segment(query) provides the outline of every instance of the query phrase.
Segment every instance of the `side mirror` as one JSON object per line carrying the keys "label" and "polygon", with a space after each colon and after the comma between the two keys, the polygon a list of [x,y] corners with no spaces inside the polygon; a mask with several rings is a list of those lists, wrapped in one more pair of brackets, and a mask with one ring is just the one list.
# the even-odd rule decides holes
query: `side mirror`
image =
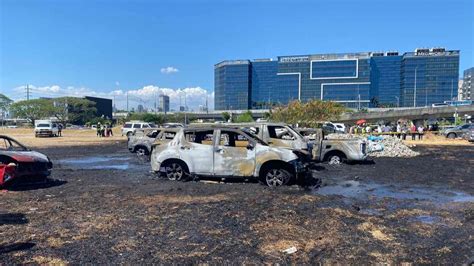
{"label": "side mirror", "polygon": [[251,143],[250,143],[245,147],[249,150],[253,150],[254,149],[254,145]]}

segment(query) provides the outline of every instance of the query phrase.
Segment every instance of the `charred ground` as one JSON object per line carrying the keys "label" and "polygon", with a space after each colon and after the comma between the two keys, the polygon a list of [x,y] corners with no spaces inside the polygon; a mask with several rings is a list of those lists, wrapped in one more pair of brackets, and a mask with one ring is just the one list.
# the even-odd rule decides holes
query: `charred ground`
{"label": "charred ground", "polygon": [[[175,182],[158,179],[149,172],[149,166],[126,151],[124,142],[105,145],[51,148],[40,150],[50,156],[55,164],[51,182],[17,187],[11,190],[1,192],[0,213],[0,263],[85,263],[174,262],[183,263],[216,262],[258,263],[263,262],[297,263],[320,262],[401,262],[458,264],[473,262],[474,202],[474,181],[472,176],[474,161],[474,146],[427,146],[415,148],[423,154],[414,158],[377,158],[374,164],[331,166],[322,164],[316,168],[323,181],[323,187],[316,191],[308,191],[295,186],[271,189],[255,183],[231,183],[211,184],[203,182]],[[296,253],[288,255],[281,251],[292,246],[298,248]]]}

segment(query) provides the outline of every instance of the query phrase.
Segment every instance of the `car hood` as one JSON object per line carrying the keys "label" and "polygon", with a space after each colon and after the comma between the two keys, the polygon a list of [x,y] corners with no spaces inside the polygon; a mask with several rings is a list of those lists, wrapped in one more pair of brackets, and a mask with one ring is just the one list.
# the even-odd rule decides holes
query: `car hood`
{"label": "car hood", "polygon": [[19,162],[50,162],[49,158],[45,155],[41,153],[34,151],[8,151],[3,153],[4,154],[10,156]]}

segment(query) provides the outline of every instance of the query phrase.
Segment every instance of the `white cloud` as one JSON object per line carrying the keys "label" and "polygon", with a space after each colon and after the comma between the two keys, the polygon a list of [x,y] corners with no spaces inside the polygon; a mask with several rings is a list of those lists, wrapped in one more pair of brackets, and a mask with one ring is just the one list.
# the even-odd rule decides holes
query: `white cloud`
{"label": "white cloud", "polygon": [[175,73],[179,71],[177,68],[171,66],[167,66],[169,67],[161,68],[161,70],[160,70],[162,74],[171,74]]}
{"label": "white cloud", "polygon": [[[206,100],[210,110],[214,107],[214,93],[200,87],[176,88],[165,88],[153,85],[149,85],[136,89],[121,89],[104,92],[98,91],[83,87],[76,87],[70,86],[63,88],[57,85],[45,86],[38,86],[30,85],[31,98],[48,97],[54,98],[55,97],[71,96],[78,97],[91,96],[115,99],[115,104],[118,109],[126,109],[127,103],[127,93],[128,95],[129,109],[136,108],[139,103],[150,109],[154,109],[155,102],[159,98],[158,96],[163,94],[170,97],[170,109],[179,110],[179,106],[187,106],[191,110],[198,110],[199,106],[206,106]],[[12,95],[7,95],[16,100],[23,100],[25,96],[25,90],[26,86],[21,86],[14,89]]]}

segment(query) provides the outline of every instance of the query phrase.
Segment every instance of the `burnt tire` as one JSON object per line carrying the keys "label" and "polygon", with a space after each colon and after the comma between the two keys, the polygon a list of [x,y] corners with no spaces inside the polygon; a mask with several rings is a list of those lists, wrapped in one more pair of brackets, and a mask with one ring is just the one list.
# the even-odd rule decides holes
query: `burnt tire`
{"label": "burnt tire", "polygon": [[346,158],[346,156],[341,152],[336,152],[329,154],[326,159],[327,163],[331,165],[339,165],[343,163]]}
{"label": "burnt tire", "polygon": [[165,168],[164,177],[170,180],[181,181],[185,181],[189,175],[189,172],[185,164],[181,162],[177,161],[169,161],[171,162],[167,162],[162,166]]}
{"label": "burnt tire", "polygon": [[147,148],[145,147],[136,147],[135,150],[135,154],[136,152],[137,156],[148,156],[150,154]]}
{"label": "burnt tire", "polygon": [[457,137],[455,133],[449,133],[447,136],[447,138],[451,139],[455,139]]}
{"label": "burnt tire", "polygon": [[278,187],[280,186],[287,185],[290,181],[294,179],[293,175],[288,171],[286,169],[278,168],[268,168],[263,174],[261,178],[261,182],[266,185],[270,187]]}

